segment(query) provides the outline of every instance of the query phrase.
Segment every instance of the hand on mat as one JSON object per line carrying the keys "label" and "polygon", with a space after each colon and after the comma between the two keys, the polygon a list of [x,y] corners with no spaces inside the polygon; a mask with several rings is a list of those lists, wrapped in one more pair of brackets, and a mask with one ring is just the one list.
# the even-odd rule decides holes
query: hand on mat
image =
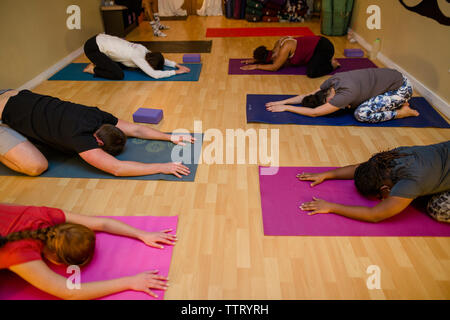
{"label": "hand on mat", "polygon": [[309,185],[312,187],[323,182],[325,179],[326,178],[324,174],[322,173],[306,173],[302,172],[302,173],[297,175],[296,177],[300,180],[314,181]]}
{"label": "hand on mat", "polygon": [[256,60],[254,59],[245,59],[247,60],[242,60],[240,61],[242,65],[243,64],[251,64],[256,62]]}
{"label": "hand on mat", "polygon": [[185,66],[179,65],[177,70],[175,71],[177,75],[178,74],[188,73],[190,72],[190,68],[189,68]]}
{"label": "hand on mat", "polygon": [[161,171],[159,172],[166,174],[172,174],[178,177],[178,178],[182,178],[181,174],[182,175],[186,175],[186,176],[190,174],[190,172],[189,168],[178,162],[170,162],[172,163],[167,163],[161,164]]}
{"label": "hand on mat", "polygon": [[282,101],[275,101],[273,102],[269,102],[264,105],[267,107],[269,107],[278,105],[282,105],[285,103]]}
{"label": "hand on mat", "polygon": [[193,143],[196,139],[190,135],[188,134],[184,134],[186,135],[171,135],[170,141],[178,145],[184,146],[187,145],[183,142],[188,142]]}
{"label": "hand on mat", "polygon": [[149,289],[154,289],[165,290],[169,287],[167,283],[168,279],[165,277],[157,274],[159,270],[154,270],[152,271],[146,271],[130,277],[130,289],[132,290],[145,292],[151,296],[158,298],[158,295]]}
{"label": "hand on mat", "polygon": [[306,211],[313,211],[308,213],[308,215],[312,215],[320,213],[327,213],[331,212],[331,203],[328,202],[324,200],[313,197],[313,201],[307,202],[301,204],[300,209]]}
{"label": "hand on mat", "polygon": [[254,64],[250,64],[252,65],[248,65],[242,66],[239,68],[242,70],[254,70],[258,69],[258,65]]}
{"label": "hand on mat", "polygon": [[287,110],[288,105],[273,105],[271,106],[266,106],[266,110],[272,112],[283,112]]}
{"label": "hand on mat", "polygon": [[147,232],[139,238],[146,244],[146,245],[157,248],[161,249],[165,248],[159,243],[170,245],[174,245],[177,240],[177,239],[176,235],[170,234],[168,233],[172,231],[172,229],[168,229],[158,232]]}

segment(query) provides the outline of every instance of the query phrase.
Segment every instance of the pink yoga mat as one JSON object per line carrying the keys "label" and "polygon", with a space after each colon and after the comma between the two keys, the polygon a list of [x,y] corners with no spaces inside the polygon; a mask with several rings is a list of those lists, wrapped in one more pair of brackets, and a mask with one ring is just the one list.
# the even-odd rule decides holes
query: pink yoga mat
{"label": "pink yoga mat", "polygon": [[[165,244],[163,249],[152,248],[137,240],[99,232],[96,239],[96,249],[94,257],[90,264],[81,269],[81,285],[86,282],[114,279],[120,277],[133,275],[144,271],[159,270],[159,274],[167,276],[169,271],[173,247]],[[0,270],[0,300],[50,300],[59,299],[32,286],[13,273],[8,270]],[[165,217],[143,216],[128,216],[126,217],[109,217],[119,220],[139,229],[150,231],[160,231],[166,229],[173,229],[172,233],[176,233],[178,216]],[[144,292],[125,291],[101,298],[101,300],[156,300]],[[66,267],[51,265],[52,270],[68,278],[71,274],[66,273]],[[158,290],[153,290],[158,296],[157,300],[163,300],[165,291]]]}
{"label": "pink yoga mat", "polygon": [[307,27],[252,27],[250,28],[207,28],[206,33],[206,37],[240,37],[277,36],[311,36],[315,34]]}
{"label": "pink yoga mat", "polygon": [[260,167],[259,172],[264,234],[275,236],[402,236],[419,236],[450,237],[450,225],[436,221],[423,212],[414,207],[410,206],[401,213],[387,220],[377,223],[362,222],[333,214],[318,214],[310,216],[298,207],[304,202],[311,201],[313,196],[332,202],[350,205],[374,206],[377,202],[366,199],[357,192],[353,180],[334,180],[326,181],[314,187],[310,187],[311,182],[297,180],[296,175],[303,172],[321,172],[335,168],[321,167],[280,167],[277,173],[273,175],[263,175],[261,170],[268,170],[267,167]]}

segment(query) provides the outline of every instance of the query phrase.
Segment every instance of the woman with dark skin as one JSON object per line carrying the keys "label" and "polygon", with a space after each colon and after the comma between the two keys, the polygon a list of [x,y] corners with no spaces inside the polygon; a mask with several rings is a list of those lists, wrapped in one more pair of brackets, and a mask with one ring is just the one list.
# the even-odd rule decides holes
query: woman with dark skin
{"label": "woman with dark skin", "polygon": [[367,161],[358,165],[351,165],[320,173],[302,173],[296,176],[299,180],[312,181],[311,187],[321,183],[326,180],[337,179],[354,179],[356,188],[364,196],[383,200],[373,207],[341,205],[316,198],[301,205],[300,209],[310,211],[310,215],[321,213],[333,213],[354,219],[370,222],[379,222],[399,214],[416,198],[422,196],[432,196],[427,205],[427,213],[436,220],[449,223],[450,219],[450,141],[424,146],[402,147],[389,151],[376,154]]}
{"label": "woman with dark skin", "polygon": [[307,66],[307,76],[313,78],[322,76],[331,72],[341,65],[338,62],[334,57],[334,45],[326,38],[318,36],[295,37],[285,37],[281,38],[275,43],[274,48],[270,51],[264,46],[260,46],[253,51],[254,58],[242,61],[242,62],[248,65],[240,67],[243,70],[257,70],[276,71],[286,65]]}

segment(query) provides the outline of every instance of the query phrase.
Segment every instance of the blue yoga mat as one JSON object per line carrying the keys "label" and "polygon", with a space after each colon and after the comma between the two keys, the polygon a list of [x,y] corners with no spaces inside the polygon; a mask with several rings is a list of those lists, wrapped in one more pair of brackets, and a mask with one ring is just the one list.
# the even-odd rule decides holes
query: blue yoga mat
{"label": "blue yoga mat", "polygon": [[[55,150],[39,147],[49,162],[49,169],[39,177],[68,178],[111,179],[130,180],[157,180],[180,181],[194,181],[201,151],[203,134],[193,134],[196,140],[193,144],[188,143],[184,146],[178,146],[170,142],[166,141],[146,140],[134,138],[129,138],[127,142],[123,153],[116,157],[120,160],[135,161],[147,163],[181,162],[187,166],[190,170],[190,174],[180,179],[173,175],[165,174],[158,174],[134,177],[117,177],[102,171],[88,164],[77,155],[66,155]],[[0,164],[0,176],[25,176],[22,174],[14,171]],[[171,155],[173,151],[180,158],[172,160]]]}
{"label": "blue yoga mat", "polygon": [[450,126],[444,118],[440,116],[438,112],[434,110],[432,106],[422,97],[414,97],[409,100],[410,106],[419,112],[421,116],[415,117],[411,117],[400,119],[396,119],[374,124],[358,122],[353,115],[353,110],[341,110],[330,115],[313,118],[289,112],[273,112],[267,111],[265,105],[267,102],[283,100],[289,98],[294,97],[294,95],[264,95],[248,94],[246,106],[247,123],[256,122],[260,123],[283,124],[315,125],[336,126],[355,126],[378,127],[427,127],[450,128]]}
{"label": "blue yoga mat", "polygon": [[[83,72],[84,69],[88,63],[71,63],[59,71],[48,80],[82,81],[198,81],[201,73],[202,64],[181,64],[188,67],[192,70],[188,73],[182,74],[160,79],[155,79],[149,76],[139,69],[124,69],[124,80],[111,80],[99,77],[95,77],[91,74]],[[175,68],[168,67],[164,67],[164,70],[175,70]]]}

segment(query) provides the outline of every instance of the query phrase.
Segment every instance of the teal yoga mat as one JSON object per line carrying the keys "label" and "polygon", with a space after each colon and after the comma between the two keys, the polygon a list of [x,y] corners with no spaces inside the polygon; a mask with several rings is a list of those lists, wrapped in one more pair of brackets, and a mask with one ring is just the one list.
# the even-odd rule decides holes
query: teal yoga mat
{"label": "teal yoga mat", "polygon": [[[179,161],[171,158],[172,151],[176,148],[174,152],[179,156],[180,161],[189,168],[191,173],[187,176],[184,176],[180,179],[173,175],[165,174],[158,174],[134,177],[117,177],[102,171],[90,165],[84,161],[77,155],[67,155],[52,149],[44,148],[40,148],[43,153],[46,157],[49,163],[49,169],[39,177],[66,178],[112,179],[129,180],[157,180],[180,181],[194,181],[198,164],[201,154],[203,134],[193,134],[196,140],[193,144],[187,143],[185,147],[177,146],[171,142],[165,141],[146,140],[133,138],[129,138],[127,142],[123,153],[116,157],[121,160],[135,161],[149,163],[163,163],[175,161]],[[14,171],[0,164],[0,176],[25,176],[22,174]]]}
{"label": "teal yoga mat", "polygon": [[[95,77],[91,74],[82,71],[86,67],[87,63],[71,63],[59,71],[48,80],[52,81],[56,80],[71,81],[198,81],[201,74],[202,64],[181,64],[188,67],[192,70],[188,73],[182,74],[160,79],[155,79],[149,76],[139,69],[124,69],[124,80],[111,80],[99,77]],[[165,67],[164,70],[174,70],[174,68],[169,67]]]}

